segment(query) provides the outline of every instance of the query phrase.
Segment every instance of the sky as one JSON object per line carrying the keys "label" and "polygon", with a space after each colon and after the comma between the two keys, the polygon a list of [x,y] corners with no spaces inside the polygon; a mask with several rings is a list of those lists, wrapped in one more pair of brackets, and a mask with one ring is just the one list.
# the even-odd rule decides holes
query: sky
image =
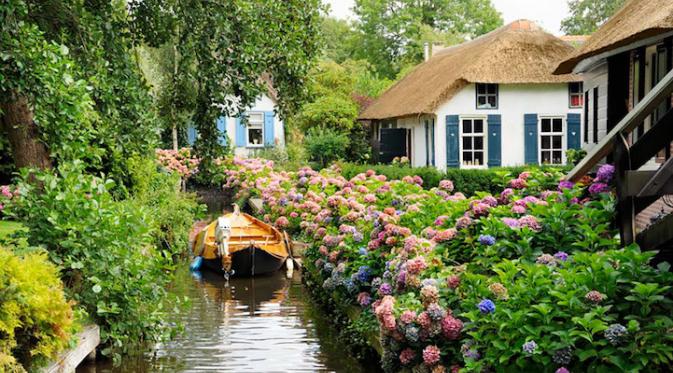
{"label": "sky", "polygon": [[[561,20],[565,18],[568,14],[567,0],[491,0],[497,10],[500,11],[506,24],[515,20],[524,18],[535,22],[547,31],[557,35],[561,35],[560,26]],[[340,19],[353,18],[353,14],[351,10],[354,4],[354,0],[323,0],[331,6],[331,15]]]}

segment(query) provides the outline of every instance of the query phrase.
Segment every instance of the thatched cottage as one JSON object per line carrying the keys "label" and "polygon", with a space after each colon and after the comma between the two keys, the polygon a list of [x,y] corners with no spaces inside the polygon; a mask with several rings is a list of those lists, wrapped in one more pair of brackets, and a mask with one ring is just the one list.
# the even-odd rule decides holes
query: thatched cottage
{"label": "thatched cottage", "polygon": [[529,20],[519,20],[466,43],[439,51],[390,88],[361,114],[360,119],[370,121],[373,129],[372,145],[380,154],[379,161],[385,162],[396,156],[408,156],[413,166],[433,165],[441,169],[449,167],[474,168],[528,164],[566,164],[566,150],[581,147],[581,118],[583,111],[583,90],[580,76],[574,74],[556,75],[551,74],[560,61],[575,50],[571,45],[541,29]]}
{"label": "thatched cottage", "polygon": [[673,89],[673,0],[628,0],[620,10],[598,30],[590,38],[582,47],[560,64],[556,70],[557,74],[581,73],[585,81],[586,124],[583,129],[584,147],[590,154],[567,176],[572,180],[578,180],[599,163],[606,160],[616,165],[619,224],[624,244],[636,241],[645,249],[668,248],[669,258],[673,259],[673,171],[673,159],[671,155],[673,136],[673,113],[671,95]]}

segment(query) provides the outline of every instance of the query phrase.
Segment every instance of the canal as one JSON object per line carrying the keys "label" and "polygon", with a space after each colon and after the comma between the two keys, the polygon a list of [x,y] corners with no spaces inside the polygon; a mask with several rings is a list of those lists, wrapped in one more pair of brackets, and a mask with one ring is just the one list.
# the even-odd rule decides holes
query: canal
{"label": "canal", "polygon": [[185,269],[179,270],[173,289],[176,295],[189,298],[191,305],[175,317],[184,327],[184,331],[171,341],[159,344],[135,356],[126,356],[120,367],[113,367],[109,361],[86,363],[78,368],[77,373],[110,372],[295,372],[360,372],[369,371],[347,354],[346,350],[337,340],[337,333],[317,305],[311,302],[308,292],[301,283],[301,274],[296,271],[291,279],[286,278],[283,271],[270,276],[253,278],[233,278],[227,285],[221,276],[208,272],[195,275]]}

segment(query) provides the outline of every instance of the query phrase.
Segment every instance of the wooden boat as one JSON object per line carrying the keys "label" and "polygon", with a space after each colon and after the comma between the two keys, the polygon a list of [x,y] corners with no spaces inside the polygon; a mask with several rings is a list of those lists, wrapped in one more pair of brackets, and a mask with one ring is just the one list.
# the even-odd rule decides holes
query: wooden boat
{"label": "wooden boat", "polygon": [[287,234],[281,232],[276,228],[250,215],[240,212],[237,205],[235,211],[220,217],[201,230],[193,240],[192,249],[196,258],[192,265],[193,271],[204,267],[224,274],[227,279],[230,275],[240,276],[252,276],[270,273],[279,270],[288,259],[290,254]]}

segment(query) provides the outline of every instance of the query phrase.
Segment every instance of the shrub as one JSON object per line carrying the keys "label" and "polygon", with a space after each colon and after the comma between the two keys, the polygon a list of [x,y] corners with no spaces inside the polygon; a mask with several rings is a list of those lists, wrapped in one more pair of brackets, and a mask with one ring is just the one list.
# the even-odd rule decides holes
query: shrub
{"label": "shrub", "polygon": [[175,256],[184,256],[188,247],[188,237],[196,216],[204,212],[206,208],[197,202],[196,195],[180,192],[180,176],[179,172],[169,173],[158,172],[155,163],[151,159],[131,158],[129,162],[132,184],[131,197],[123,203],[133,206],[143,206],[151,218],[148,222],[151,226],[151,230],[155,246],[169,250],[164,254],[168,257]]}
{"label": "shrub", "polygon": [[322,168],[335,161],[343,159],[350,144],[350,141],[347,134],[333,129],[316,127],[309,130],[304,142],[310,160],[318,163]]}
{"label": "shrub", "polygon": [[[115,201],[109,191],[114,182],[83,173],[83,163],[75,162],[62,164],[56,170],[39,172],[24,170],[19,185],[20,197],[14,197],[8,209],[13,217],[19,217],[29,231],[24,234],[30,245],[46,247],[50,259],[62,268],[62,279],[66,285],[69,298],[78,302],[101,327],[103,353],[121,359],[119,353],[140,342],[157,340],[169,332],[169,327],[164,321],[174,299],[168,296],[166,286],[171,279],[172,260],[155,247],[155,239],[162,236],[156,233],[157,222],[148,208],[137,203]],[[152,180],[137,187],[149,192]],[[183,242],[184,238],[173,238],[174,242]]]}
{"label": "shrub", "polygon": [[48,262],[46,253],[35,249],[21,256],[17,256],[8,248],[0,246],[0,371],[20,371],[45,362],[67,346],[73,329],[73,314],[70,304],[66,301],[58,270],[54,265]]}

